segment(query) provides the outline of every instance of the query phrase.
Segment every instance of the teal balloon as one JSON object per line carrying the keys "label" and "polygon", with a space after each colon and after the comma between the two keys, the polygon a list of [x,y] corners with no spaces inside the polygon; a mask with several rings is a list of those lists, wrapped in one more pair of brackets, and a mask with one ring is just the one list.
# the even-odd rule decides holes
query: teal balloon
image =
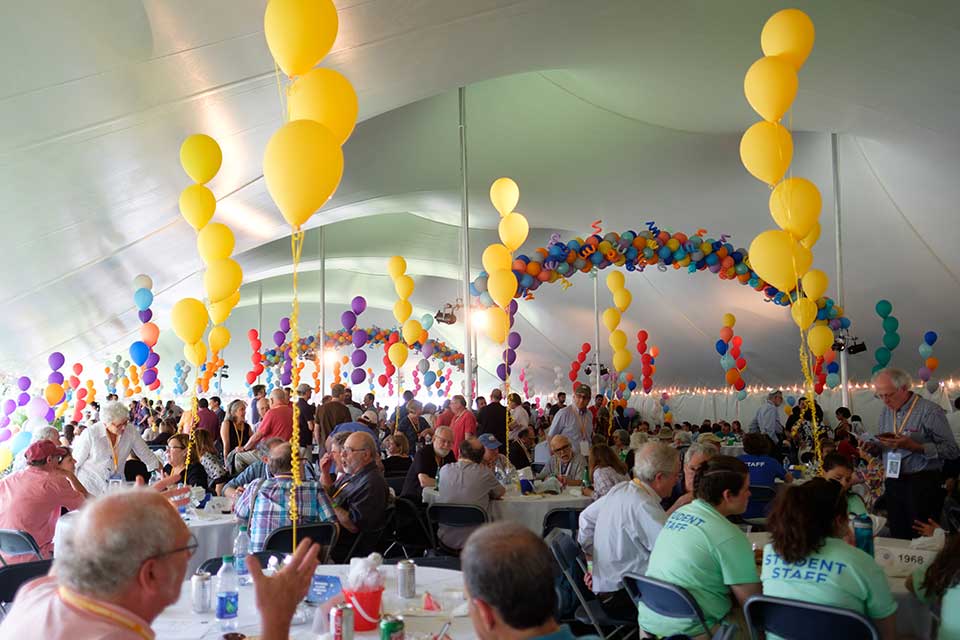
{"label": "teal balloon", "polygon": [[885,318],[889,316],[893,309],[893,305],[887,300],[884,299],[877,302],[875,308],[876,312],[881,318]]}
{"label": "teal balloon", "polygon": [[924,343],[919,346],[919,352],[921,356],[925,359],[930,357],[933,352],[933,348],[929,345]]}
{"label": "teal balloon", "polygon": [[876,361],[881,368],[886,366],[890,361],[891,357],[891,353],[888,347],[881,347],[875,350],[875,357]]}
{"label": "teal balloon", "polygon": [[831,373],[826,376],[826,384],[830,389],[834,388],[840,384],[840,376],[835,373]]}
{"label": "teal balloon", "polygon": [[892,316],[889,316],[884,318],[882,323],[883,329],[886,333],[894,333],[898,330],[899,326],[899,322],[897,318]]}
{"label": "teal balloon", "polygon": [[738,401],[743,401],[747,396],[747,392],[745,389],[741,389],[743,390],[738,391],[737,395]]}
{"label": "teal balloon", "polygon": [[421,325],[423,329],[428,330],[433,326],[434,322],[434,316],[428,314],[424,314],[421,319]]}
{"label": "teal balloon", "polygon": [[425,385],[429,387],[433,385],[436,381],[436,373],[432,371],[429,371],[424,374],[423,379]]}
{"label": "teal balloon", "polygon": [[145,288],[140,288],[135,291],[134,296],[134,301],[139,310],[143,311],[148,309],[152,303],[154,297],[151,291]]}
{"label": "teal balloon", "polygon": [[898,346],[900,342],[900,338],[899,334],[891,332],[892,333],[885,333],[883,337],[883,343],[886,348],[892,351]]}

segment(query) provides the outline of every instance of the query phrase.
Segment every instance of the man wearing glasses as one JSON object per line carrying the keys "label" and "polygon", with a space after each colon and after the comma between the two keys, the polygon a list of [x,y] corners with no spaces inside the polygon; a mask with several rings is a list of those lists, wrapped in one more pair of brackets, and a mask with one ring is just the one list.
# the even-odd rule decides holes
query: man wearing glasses
{"label": "man wearing glasses", "polygon": [[543,479],[550,477],[555,477],[565,485],[581,485],[583,472],[586,468],[586,461],[579,453],[574,450],[571,442],[566,436],[558,435],[550,439],[551,457],[537,477]]}
{"label": "man wearing glasses", "polygon": [[879,433],[872,447],[876,453],[878,443],[882,451],[885,474],[885,492],[891,536],[910,540],[918,534],[912,529],[916,520],[922,523],[939,517],[943,499],[943,462],[960,457],[960,450],[947,422],[944,410],[938,404],[922,398],[911,391],[912,381],[907,372],[894,368],[886,368],[874,377],[875,394],[884,404],[879,420]]}
{"label": "man wearing glasses", "polygon": [[[150,625],[165,608],[179,600],[189,560],[197,548],[197,542],[164,494],[146,489],[134,489],[117,492],[89,502],[79,514],[56,557],[51,575],[32,581],[21,589],[10,612],[0,625],[0,638],[44,638],[48,640],[64,640],[76,638],[109,638],[113,640],[154,640]],[[305,539],[296,550],[293,562],[273,577],[265,579],[255,558],[247,558],[257,594],[257,602],[271,604],[261,608],[262,640],[277,640],[288,637],[290,622],[297,603],[305,596],[317,563],[318,548]]]}
{"label": "man wearing glasses", "polygon": [[589,386],[582,384],[577,387],[572,405],[563,408],[556,414],[548,431],[548,436],[555,436],[562,435],[572,444],[576,452],[583,456],[588,455],[593,431],[593,415],[587,410],[591,397],[591,392]]}
{"label": "man wearing glasses", "polygon": [[[341,527],[341,534],[335,555],[340,551],[349,551],[357,537],[365,533],[376,531],[384,527],[390,489],[376,463],[379,454],[375,439],[367,433],[358,431],[350,434],[341,451],[341,459],[345,473],[330,491],[330,498],[333,503],[334,513]],[[365,555],[371,552],[376,540],[369,539],[370,549],[357,548],[354,555]]]}

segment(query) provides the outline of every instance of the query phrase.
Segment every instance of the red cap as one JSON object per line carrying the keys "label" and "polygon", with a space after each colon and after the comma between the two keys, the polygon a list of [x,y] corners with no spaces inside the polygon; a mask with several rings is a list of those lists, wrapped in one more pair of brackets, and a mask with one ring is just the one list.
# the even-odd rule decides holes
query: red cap
{"label": "red cap", "polygon": [[27,462],[35,462],[46,459],[51,456],[62,456],[68,453],[67,449],[50,440],[44,439],[33,443],[26,449],[24,455]]}

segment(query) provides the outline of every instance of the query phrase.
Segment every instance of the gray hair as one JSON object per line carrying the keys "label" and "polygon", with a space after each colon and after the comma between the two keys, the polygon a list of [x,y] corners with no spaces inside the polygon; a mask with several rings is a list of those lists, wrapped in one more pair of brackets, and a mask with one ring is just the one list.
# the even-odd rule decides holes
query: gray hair
{"label": "gray hair", "polygon": [[272,437],[260,441],[257,445],[257,454],[263,457],[267,457],[272,449],[274,447],[285,442],[282,438]]}
{"label": "gray hair", "polygon": [[291,473],[292,467],[292,449],[290,444],[286,442],[277,446],[270,450],[268,464],[268,469],[272,475]]}
{"label": "gray hair", "polygon": [[99,416],[102,423],[107,424],[118,424],[129,419],[129,411],[123,404],[117,401],[107,402],[101,409]]}
{"label": "gray hair", "polygon": [[616,439],[621,443],[625,445],[629,445],[630,439],[630,435],[627,430],[623,429],[616,429],[613,434]]}
{"label": "gray hair", "polygon": [[423,412],[423,404],[416,400],[410,400],[406,406],[408,412],[416,411],[417,412]]}
{"label": "gray hair", "polygon": [[648,434],[641,432],[635,432],[630,435],[629,448],[635,450],[640,449],[648,440]]}
{"label": "gray hair", "polygon": [[59,444],[60,438],[60,432],[55,427],[47,426],[35,431],[32,435],[31,441],[36,442],[42,440],[49,440]]}
{"label": "gray hair", "polygon": [[455,438],[454,437],[454,433],[452,428],[446,425],[442,425],[435,428],[433,434],[434,432],[434,437],[442,431],[446,432],[451,439]]}
{"label": "gray hair", "polygon": [[782,398],[782,391],[778,389],[767,394],[767,399],[770,400],[774,399],[776,397],[781,396]]}
{"label": "gray hair", "polygon": [[634,476],[645,482],[652,482],[658,474],[668,475],[678,470],[679,461],[677,451],[669,443],[652,441],[647,443],[637,452],[634,469]]}
{"label": "gray hair", "polygon": [[158,518],[159,502],[170,503],[158,493],[144,488],[124,490],[91,500],[79,511],[74,525],[62,541],[54,561],[53,570],[62,584],[82,594],[102,598],[109,598],[132,586],[143,563],[148,559],[170,551],[178,532],[176,519],[169,514]]}
{"label": "gray hair", "polygon": [[904,388],[909,388],[913,386],[913,381],[910,375],[904,370],[894,367],[888,367],[881,370],[874,375],[872,380],[875,382],[879,376],[886,375],[891,381],[897,389]]}
{"label": "gray hair", "polygon": [[715,445],[707,443],[695,442],[686,450],[684,457],[684,464],[690,464],[690,463],[694,456],[699,454],[709,459],[719,454],[719,450]]}

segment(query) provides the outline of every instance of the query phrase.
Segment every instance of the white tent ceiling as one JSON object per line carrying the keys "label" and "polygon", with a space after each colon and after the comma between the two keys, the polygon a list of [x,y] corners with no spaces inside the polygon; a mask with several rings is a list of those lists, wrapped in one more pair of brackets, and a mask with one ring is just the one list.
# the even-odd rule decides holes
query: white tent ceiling
{"label": "white tent ceiling", "polygon": [[[473,267],[493,234],[496,215],[485,198],[490,181],[510,174],[521,185],[520,207],[533,227],[525,251],[543,245],[554,231],[566,238],[584,234],[598,217],[609,230],[637,229],[648,219],[675,230],[731,234],[738,247],[769,226],[765,188],[739,166],[739,134],[756,119],[741,94],[743,72],[759,54],[759,31],[768,15],[787,5],[807,10],[817,27],[817,46],[802,71],[792,118],[797,148],[792,172],[815,180],[824,195],[823,234],[815,250],[817,267],[836,273],[829,132],[839,132],[847,313],[857,333],[875,348],[882,332],[872,307],[880,296],[893,301],[903,340],[893,362],[914,370],[920,362],[915,348],[925,330],[936,329],[942,378],[960,372],[960,256],[956,223],[960,137],[959,5],[951,1],[744,2],[604,0],[339,0],[340,36],[327,62],[349,77],[359,92],[362,122],[345,146],[346,172],[336,196],[309,224],[327,226],[327,325],[334,324],[352,295],[365,295],[372,306],[365,323],[389,326],[393,294],[384,259],[397,252],[408,258],[418,286],[412,301],[418,314],[457,298],[459,198],[456,86],[467,86]],[[224,149],[224,166],[211,186],[219,201],[216,219],[233,227],[246,280],[241,305],[227,323],[235,337],[225,359],[241,370],[247,363],[245,330],[258,325],[257,292],[263,283],[265,334],[289,311],[289,232],[266,192],[259,167],[265,142],[282,121],[277,83],[262,32],[263,0],[161,0],[94,2],[47,0],[0,7],[0,200],[3,224],[0,336],[0,367],[13,371],[40,370],[53,349],[89,363],[126,350],[139,323],[132,301],[132,278],[142,272],[152,275],[160,327],[177,298],[202,294],[193,230],[177,215],[177,195],[188,182],[176,159],[181,139],[198,130],[214,136]],[[713,345],[724,312],[737,313],[751,382],[777,384],[797,381],[796,332],[785,310],[763,302],[756,292],[706,274],[671,272],[628,275],[635,302],[627,317],[628,334],[644,327],[660,347],[657,383],[720,385]],[[582,341],[592,341],[592,289],[581,273],[568,291],[549,284],[521,308],[522,353],[540,390],[551,387],[554,365],[566,366]],[[303,323],[313,328],[320,321],[317,276],[305,275]],[[162,368],[180,357],[176,338],[165,330],[160,345]],[[306,270],[318,269],[317,233],[312,230],[304,254]],[[851,358],[852,377],[864,379],[873,363],[869,353]],[[440,331],[440,337],[461,348],[462,332],[458,324]],[[481,366],[489,371],[497,364],[493,349],[482,349]]]}

